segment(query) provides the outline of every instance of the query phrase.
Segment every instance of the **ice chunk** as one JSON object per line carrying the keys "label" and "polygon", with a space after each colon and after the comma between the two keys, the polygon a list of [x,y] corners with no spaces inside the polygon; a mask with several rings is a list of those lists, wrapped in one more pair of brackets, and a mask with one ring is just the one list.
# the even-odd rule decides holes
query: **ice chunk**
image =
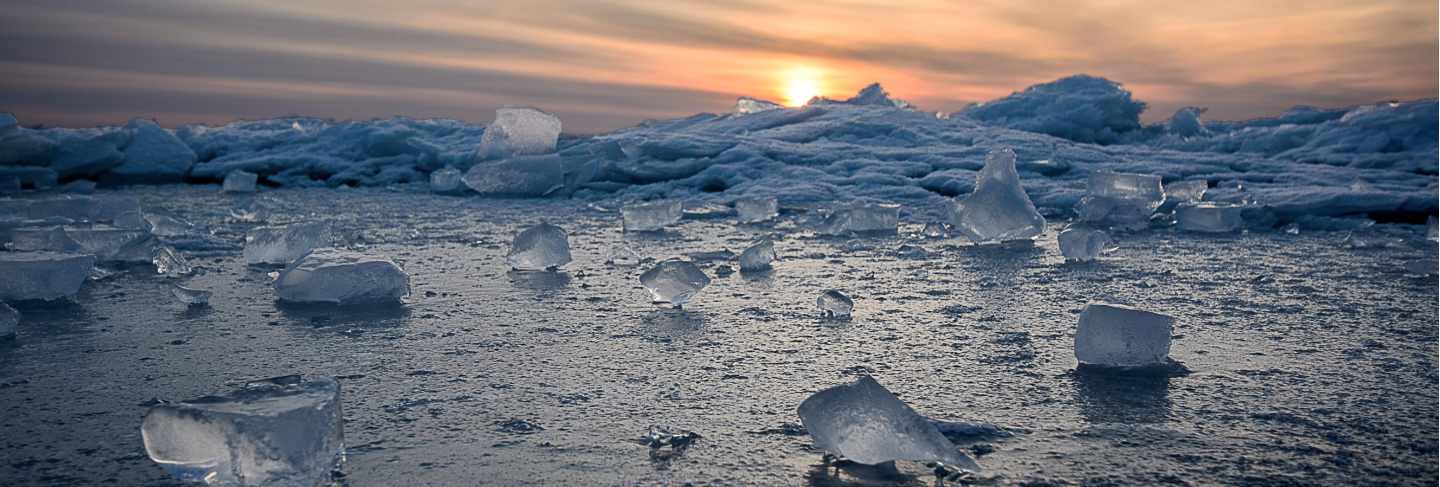
{"label": "ice chunk", "polygon": [[477,152],[477,158],[481,160],[514,157],[514,156],[547,154],[555,151],[561,128],[561,121],[553,115],[537,109],[525,107],[508,107],[497,109],[495,121],[485,128]]}
{"label": "ice chunk", "polygon": [[62,177],[87,176],[92,176],[100,174],[121,164],[124,160],[124,156],[113,137],[94,137],[81,141],[64,144],[59,149],[49,167]]}
{"label": "ice chunk", "polygon": [[433,171],[430,175],[430,188],[432,192],[444,194],[452,194],[462,192],[465,188],[462,181],[463,173],[456,168],[447,166],[447,167]]}
{"label": "ice chunk", "polygon": [[261,226],[253,228],[247,233],[243,256],[247,265],[288,265],[319,245],[325,234],[325,224],[318,222],[300,223],[281,226]]}
{"label": "ice chunk", "polygon": [[1088,175],[1087,194],[1075,207],[1081,221],[1101,225],[1106,225],[1128,229],[1140,229],[1148,225],[1150,217],[1164,202],[1165,196],[1161,177],[1154,175],[1119,173],[1108,171],[1093,171]]}
{"label": "ice chunk", "polygon": [[223,182],[222,192],[231,193],[250,193],[255,192],[258,179],[257,174],[241,170],[235,170],[227,174]]}
{"label": "ice chunk", "polygon": [[849,319],[853,311],[854,303],[852,299],[838,290],[831,289],[823,292],[817,299],[817,307],[822,318],[842,320]]}
{"label": "ice chunk", "polygon": [[536,156],[517,156],[501,160],[477,163],[461,178],[465,185],[482,195],[489,196],[510,196],[533,197],[547,196],[565,189],[565,173],[563,161],[558,155],[538,155]]}
{"label": "ice chunk", "polygon": [[173,216],[160,213],[148,213],[143,216],[147,227],[151,234],[160,237],[191,237],[203,233],[190,222]]}
{"label": "ice chunk", "polygon": [[180,181],[187,174],[197,158],[195,152],[187,145],[172,133],[149,120],[134,119],[124,127],[133,134],[129,142],[123,149],[125,157],[124,162],[108,171],[107,175],[124,181]]}
{"label": "ice chunk", "polygon": [[1167,364],[1174,319],[1170,316],[1115,304],[1091,303],[1081,313],[1075,337],[1075,354],[1080,364],[1095,366],[1133,368]]}
{"label": "ice chunk", "polygon": [[868,375],[852,383],[839,385],[815,393],[800,404],[798,413],[815,446],[850,461],[870,465],[899,460],[914,461],[937,461],[949,467],[978,472],[980,467],[939,432],[929,420],[916,412]]}
{"label": "ice chunk", "polygon": [[743,115],[784,108],[776,103],[742,96],[738,98],[734,108],[733,113],[737,115]]}
{"label": "ice chunk", "polygon": [[172,289],[172,294],[182,303],[194,307],[204,306],[208,305],[212,292],[207,290],[195,289],[176,284]]}
{"label": "ice chunk", "polygon": [[347,305],[397,302],[410,292],[408,275],[391,261],[354,252],[329,249],[318,249],[291,264],[280,274],[274,285],[278,296],[283,301],[301,303],[323,303]]}
{"label": "ice chunk", "polygon": [[1231,205],[1202,203],[1195,205],[1183,205],[1177,208],[1176,214],[1178,225],[1181,230],[1197,232],[1218,233],[1234,232],[1240,230],[1244,223],[1242,213],[1243,207]]}
{"label": "ice chunk", "polygon": [[1121,173],[1103,170],[1091,172],[1088,177],[1087,184],[1087,195],[1101,197],[1117,198],[1141,201],[1157,206],[1164,200],[1165,193],[1160,176],[1143,174]]}
{"label": "ice chunk", "polygon": [[165,402],[150,409],[143,420],[141,432],[147,455],[173,476],[181,480],[231,486],[310,486],[329,485],[332,471],[344,462],[343,418],[339,383],[328,377],[306,382],[296,375],[248,385],[228,395],[204,397],[183,402]]}
{"label": "ice chunk", "polygon": [[17,228],[9,232],[10,241],[8,245],[10,250],[23,251],[77,252],[81,250],[80,245],[68,236],[63,227],[35,227]]}
{"label": "ice chunk", "polygon": [[150,233],[143,230],[127,229],[104,225],[93,225],[89,226],[65,226],[65,235],[78,244],[82,252],[94,255],[99,262],[114,263],[151,263],[154,252],[158,243]]}
{"label": "ice chunk", "polygon": [[742,272],[755,272],[767,270],[771,268],[771,262],[778,258],[774,249],[773,242],[769,239],[764,239],[747,248],[740,254],[739,261],[740,268]]}
{"label": "ice chunk", "polygon": [[683,215],[683,201],[672,199],[625,204],[622,208],[622,215],[623,229],[628,232],[639,231],[643,232],[663,230],[667,226],[678,223]]}
{"label": "ice chunk", "polygon": [[945,238],[950,234],[946,224],[937,222],[929,222],[922,228],[921,235],[927,238]]}
{"label": "ice chunk", "polygon": [[94,256],[81,254],[48,252],[0,252],[0,297],[0,301],[49,300],[72,296],[77,293],[89,275],[96,261]]}
{"label": "ice chunk", "polygon": [[1072,226],[1058,234],[1058,241],[1060,249],[1067,261],[1089,261],[1095,259],[1106,249],[1110,242],[1109,237],[1105,232],[1084,226]]}
{"label": "ice chunk", "polygon": [[11,338],[15,336],[18,323],[20,319],[20,314],[17,310],[0,301],[0,340]]}
{"label": "ice chunk", "polygon": [[748,197],[735,200],[735,209],[738,221],[742,223],[757,223],[770,220],[778,216],[778,199],[771,197]]}
{"label": "ice chunk", "polygon": [[1032,239],[1044,232],[1046,222],[1024,191],[1015,167],[1016,155],[1011,149],[990,152],[982,169],[976,176],[976,184],[973,192],[955,205],[951,225],[976,244]]}
{"label": "ice chunk", "polygon": [[571,261],[567,234],[561,227],[547,224],[541,224],[524,229],[513,238],[511,249],[507,257],[508,264],[515,270],[526,271],[554,270],[565,265]]}
{"label": "ice chunk", "polygon": [[710,278],[693,263],[677,259],[669,259],[661,262],[640,276],[641,284],[652,294],[652,301],[658,304],[670,304],[678,308],[682,306],[711,282]]}
{"label": "ice chunk", "polygon": [[618,245],[611,248],[607,255],[605,263],[617,266],[629,267],[638,265],[642,261],[642,257],[638,253],[626,246],[622,245]]}
{"label": "ice chunk", "polygon": [[167,245],[161,245],[156,247],[153,253],[151,261],[155,268],[157,274],[163,275],[167,277],[180,277],[192,274],[194,271],[193,267],[172,247]]}
{"label": "ice chunk", "polygon": [[1202,201],[1204,195],[1208,188],[1206,180],[1185,180],[1162,185],[1167,202],[1174,201],[1178,203],[1198,203]]}
{"label": "ice chunk", "polygon": [[818,231],[823,234],[830,235],[842,235],[848,233],[871,234],[892,234],[898,232],[899,210],[899,205],[871,204],[857,204],[846,207],[838,208],[832,211],[819,226]]}

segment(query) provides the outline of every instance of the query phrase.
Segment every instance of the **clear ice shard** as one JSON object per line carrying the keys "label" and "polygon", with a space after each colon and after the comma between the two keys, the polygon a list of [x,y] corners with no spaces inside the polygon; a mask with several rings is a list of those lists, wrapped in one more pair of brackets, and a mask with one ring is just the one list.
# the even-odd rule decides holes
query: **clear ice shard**
{"label": "clear ice shard", "polygon": [[739,264],[742,272],[757,272],[771,269],[771,262],[777,259],[777,255],[774,249],[773,242],[769,239],[764,239],[749,247],[742,252],[739,257]]}
{"label": "clear ice shard", "polygon": [[1008,241],[1032,239],[1044,232],[1046,221],[1039,213],[1024,190],[1015,167],[1016,155],[1011,149],[991,151],[986,158],[985,166],[977,173],[975,190],[954,206],[951,225],[976,244],[996,243]]}
{"label": "clear ice shard", "polygon": [[770,220],[778,216],[778,199],[771,197],[747,197],[737,199],[734,204],[735,209],[738,221],[742,223],[758,223]]}
{"label": "clear ice shard", "polygon": [[611,249],[607,255],[605,263],[617,266],[638,266],[643,259],[638,253],[626,246],[622,245],[617,245]]}
{"label": "clear ice shard", "polygon": [[817,307],[822,318],[831,319],[848,319],[852,314],[854,303],[852,299],[838,290],[831,289],[823,292],[817,299]]}
{"label": "clear ice shard", "polygon": [[1179,229],[1186,231],[1212,233],[1225,233],[1238,231],[1243,227],[1244,221],[1242,212],[1243,208],[1239,206],[1223,204],[1202,203],[1195,205],[1182,205],[1177,208],[1176,213]]}
{"label": "clear ice shard", "polygon": [[174,216],[158,213],[146,213],[144,217],[146,227],[153,236],[169,238],[176,237],[194,237],[204,233],[192,223]]}
{"label": "clear ice shard", "polygon": [[462,182],[471,189],[484,196],[540,197],[555,194],[565,188],[566,173],[563,161],[558,155],[515,156],[504,159],[477,163],[468,170],[462,178]]}
{"label": "clear ice shard", "polygon": [[1179,181],[1163,185],[1164,195],[1167,201],[1174,201],[1181,204],[1188,203],[1198,203],[1202,200],[1204,195],[1208,188],[1206,180],[1187,180],[1185,181]]}
{"label": "clear ice shard", "polygon": [[204,482],[210,485],[308,487],[330,484],[332,472],[344,462],[343,418],[339,383],[326,377],[304,383],[297,375],[254,383],[224,396],[209,396],[181,402],[164,402],[150,409],[144,417],[141,433],[147,455],[171,475],[183,481]]}
{"label": "clear ice shard", "polygon": [[0,340],[12,338],[16,335],[17,326],[21,316],[19,312],[2,301],[0,301]]}
{"label": "clear ice shard", "polygon": [[172,289],[172,293],[180,302],[189,306],[207,306],[212,293],[211,291],[191,288],[176,284]]}
{"label": "clear ice shard", "polygon": [[1096,224],[1128,229],[1141,229],[1148,225],[1150,217],[1164,202],[1166,194],[1160,176],[1154,175],[1119,173],[1108,171],[1094,171],[1089,174],[1087,182],[1087,193],[1075,207],[1081,221]]}
{"label": "clear ice shard", "polygon": [[254,173],[241,170],[234,170],[227,174],[223,181],[222,192],[229,193],[251,193],[256,192],[257,188],[258,175]]}
{"label": "clear ice shard", "polygon": [[817,231],[822,234],[831,235],[843,235],[848,233],[867,234],[892,234],[897,232],[899,219],[899,206],[886,204],[858,204],[835,209],[821,222]]}
{"label": "clear ice shard", "polygon": [[243,256],[247,265],[287,265],[304,255],[321,244],[324,237],[326,226],[320,222],[313,222],[276,226],[261,226],[253,228],[246,235]]}
{"label": "clear ice shard", "polygon": [[93,225],[91,226],[73,226],[65,227],[66,236],[78,244],[81,252],[94,255],[99,262],[110,263],[151,263],[154,252],[158,243],[148,231],[121,228],[105,225]]}
{"label": "clear ice shard", "polygon": [[173,247],[166,245],[162,245],[155,248],[151,261],[155,268],[157,274],[163,275],[167,277],[181,277],[194,273],[194,269]]}
{"label": "clear ice shard", "polygon": [[280,300],[295,303],[318,303],[350,305],[395,303],[410,293],[409,276],[392,261],[355,252],[330,249],[318,249],[296,261],[281,272],[274,286]]}
{"label": "clear ice shard", "polygon": [[531,271],[555,270],[572,261],[566,232],[560,227],[547,224],[541,224],[524,229],[514,237],[507,259],[508,264],[515,270]]}
{"label": "clear ice shard", "polygon": [[483,134],[476,154],[478,160],[498,159],[518,156],[547,154],[555,151],[562,125],[560,120],[553,115],[534,108],[522,107],[497,108],[495,121],[487,126]]}
{"label": "clear ice shard", "polygon": [[1109,236],[1105,232],[1082,225],[1071,226],[1059,233],[1057,238],[1060,250],[1067,261],[1088,261],[1096,259],[1106,249],[1110,242]]}
{"label": "clear ice shard", "polygon": [[742,96],[738,98],[732,113],[738,115],[743,115],[784,108],[776,103]]}
{"label": "clear ice shard", "polygon": [[661,262],[640,276],[641,284],[652,294],[652,301],[658,304],[668,304],[679,307],[686,303],[711,282],[710,278],[701,270],[691,262],[677,259],[669,259]]}
{"label": "clear ice shard", "polygon": [[1174,319],[1170,316],[1121,305],[1102,303],[1090,303],[1081,312],[1075,338],[1075,355],[1081,365],[1127,368],[1136,368],[1162,365],[1167,364]]}
{"label": "clear ice shard", "polygon": [[659,231],[680,221],[683,214],[683,206],[682,201],[675,199],[668,199],[626,204],[622,208],[622,221],[624,231],[630,232],[635,231],[647,232],[652,231]]}
{"label": "clear ice shard", "polygon": [[857,463],[872,465],[898,460],[927,462],[936,461],[950,467],[976,472],[980,471],[979,465],[941,434],[929,420],[917,413],[871,377],[864,376],[854,382],[831,387],[815,393],[801,403],[797,411],[804,426],[818,448]]}
{"label": "clear ice shard", "polygon": [[0,297],[1,301],[52,300],[75,295],[89,276],[96,261],[93,255],[49,252],[0,252]]}
{"label": "clear ice shard", "polygon": [[455,167],[447,167],[433,171],[430,175],[430,188],[432,192],[444,194],[450,194],[457,193],[464,189],[462,178],[464,174]]}

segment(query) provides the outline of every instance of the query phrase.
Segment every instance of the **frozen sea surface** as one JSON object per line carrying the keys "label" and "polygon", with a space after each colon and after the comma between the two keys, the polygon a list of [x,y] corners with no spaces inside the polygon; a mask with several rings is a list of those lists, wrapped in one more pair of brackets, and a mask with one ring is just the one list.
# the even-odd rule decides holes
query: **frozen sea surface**
{"label": "frozen sea surface", "polygon": [[[299,373],[337,377],[343,385],[348,485],[890,485],[932,485],[929,469],[826,468],[808,436],[796,432],[796,406],[814,392],[870,373],[917,411],[939,420],[987,422],[1010,429],[1012,437],[956,438],[998,483],[1119,484],[1435,485],[1437,472],[1436,278],[1405,275],[1404,261],[1435,254],[1434,243],[1361,249],[1343,248],[1344,231],[1265,232],[1215,236],[1160,230],[1117,237],[1118,249],[1089,264],[1064,264],[1051,224],[1032,249],[975,248],[958,239],[925,239],[927,254],[896,256],[899,245],[918,244],[925,217],[906,207],[899,235],[852,239],[817,238],[796,225],[806,214],[788,207],[774,224],[735,226],[732,218],[687,219],[657,235],[623,235],[618,210],[574,201],[494,200],[430,195],[427,188],[270,190],[254,195],[224,195],[213,187],[157,186],[117,191],[209,228],[232,246],[185,254],[200,273],[187,286],[215,291],[209,307],[189,308],[171,295],[172,280],[138,270],[87,283],[72,304],[22,307],[17,339],[0,344],[0,485],[168,485],[175,482],[145,457],[138,427],[152,398],[181,399],[216,393],[252,379]],[[268,207],[270,223],[328,218],[338,242],[394,259],[412,278],[412,293],[403,306],[343,311],[278,304],[266,269],[246,268],[237,249],[251,223],[236,223],[230,208],[247,204]],[[1129,379],[1074,373],[1073,333],[1080,310],[1090,301],[1124,303],[1176,317],[1171,356],[1193,371],[1190,375]],[[607,266],[606,254],[622,243],[651,258],[727,249],[733,252],[773,232],[780,260],[770,273],[717,275],[721,260],[700,263],[714,282],[682,311],[656,308],[636,277],[649,266]],[[510,273],[504,258],[515,230],[544,221],[565,222],[575,260],[560,273]],[[685,449],[658,457],[639,441],[654,424],[701,434]],[[813,299],[828,288],[842,289],[857,302],[851,322],[820,321]],[[1424,226],[1383,224],[1362,231],[1379,238],[1423,240]]]}

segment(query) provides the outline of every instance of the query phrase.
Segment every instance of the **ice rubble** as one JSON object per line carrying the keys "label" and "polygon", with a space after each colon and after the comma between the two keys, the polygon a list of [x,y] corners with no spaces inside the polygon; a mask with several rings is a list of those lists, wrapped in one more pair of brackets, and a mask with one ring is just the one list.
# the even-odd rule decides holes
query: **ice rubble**
{"label": "ice rubble", "polygon": [[1004,149],[987,154],[985,165],[978,174],[974,191],[955,205],[951,225],[976,244],[1032,239],[1044,232],[1046,221],[1039,213],[1024,191],[1015,168],[1015,155],[1013,151]]}
{"label": "ice rubble", "polygon": [[916,412],[868,375],[852,383],[835,386],[818,392],[803,401],[798,408],[798,413],[806,430],[812,438],[816,447],[853,462],[871,465],[897,460],[918,461],[938,461],[949,467],[979,472],[980,466],[942,435],[930,421]]}
{"label": "ice rubble", "polygon": [[1092,303],[1086,306],[1080,315],[1074,343],[1075,354],[1081,365],[1120,368],[1137,368],[1159,366],[1167,364],[1174,321],[1170,316],[1116,304]]}
{"label": "ice rubble", "polygon": [[279,486],[312,486],[329,484],[332,470],[344,461],[343,418],[339,383],[329,377],[306,382],[297,375],[249,383],[244,388],[223,396],[209,396],[181,402],[163,402],[149,410],[142,421],[141,434],[147,455],[174,477],[187,481],[202,481],[210,484],[244,486],[272,485]]}
{"label": "ice rubble", "polygon": [[396,303],[410,292],[409,276],[394,263],[386,259],[349,251],[330,249],[320,249],[311,252],[286,267],[275,281],[274,287],[280,300],[295,303],[317,303],[343,305],[386,304]]}
{"label": "ice rubble", "polygon": [[516,234],[512,242],[510,251],[507,256],[507,262],[514,270],[527,271],[541,271],[558,269],[571,261],[568,237],[565,231],[556,225],[541,224],[527,228]]}

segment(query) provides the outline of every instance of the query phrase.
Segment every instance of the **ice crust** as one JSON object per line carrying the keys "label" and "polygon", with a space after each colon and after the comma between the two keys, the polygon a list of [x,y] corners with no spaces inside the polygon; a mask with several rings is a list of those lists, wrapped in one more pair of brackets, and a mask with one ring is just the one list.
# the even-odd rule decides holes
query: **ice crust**
{"label": "ice crust", "polygon": [[1016,154],[1008,148],[987,154],[985,166],[978,174],[974,191],[955,205],[951,225],[975,243],[988,243],[1032,239],[1044,232],[1046,221],[1039,213],[1025,192],[1016,169]]}
{"label": "ice crust", "polygon": [[54,300],[75,295],[89,276],[96,261],[94,256],[82,254],[49,252],[0,252],[0,280],[0,301]]}
{"label": "ice crust", "polygon": [[816,447],[857,463],[873,465],[896,460],[942,462],[947,466],[976,472],[980,471],[979,465],[942,435],[930,421],[916,412],[868,375],[854,382],[835,386],[815,393],[800,404],[798,414]]}
{"label": "ice crust", "polygon": [[321,244],[325,234],[326,226],[320,222],[311,222],[277,226],[262,226],[252,228],[246,235],[243,256],[247,265],[287,265],[304,255]]}
{"label": "ice crust", "polygon": [[1159,366],[1167,363],[1174,321],[1170,316],[1116,304],[1092,303],[1086,306],[1080,315],[1075,338],[1075,354],[1079,362],[1084,365],[1105,367],[1134,368]]}
{"label": "ice crust", "polygon": [[279,300],[296,303],[318,303],[344,305],[382,304],[396,303],[410,292],[409,276],[390,260],[355,252],[331,249],[318,249],[296,261],[281,272],[274,284]]}
{"label": "ice crust", "polygon": [[512,242],[511,249],[507,257],[507,262],[514,270],[533,271],[555,270],[569,263],[571,258],[567,233],[560,227],[547,224],[541,224],[527,228],[516,234]]}
{"label": "ice crust", "polygon": [[660,262],[640,276],[641,284],[651,293],[653,302],[659,304],[667,304],[679,307],[690,301],[699,291],[710,284],[710,278],[692,262],[676,259],[668,259]]}

